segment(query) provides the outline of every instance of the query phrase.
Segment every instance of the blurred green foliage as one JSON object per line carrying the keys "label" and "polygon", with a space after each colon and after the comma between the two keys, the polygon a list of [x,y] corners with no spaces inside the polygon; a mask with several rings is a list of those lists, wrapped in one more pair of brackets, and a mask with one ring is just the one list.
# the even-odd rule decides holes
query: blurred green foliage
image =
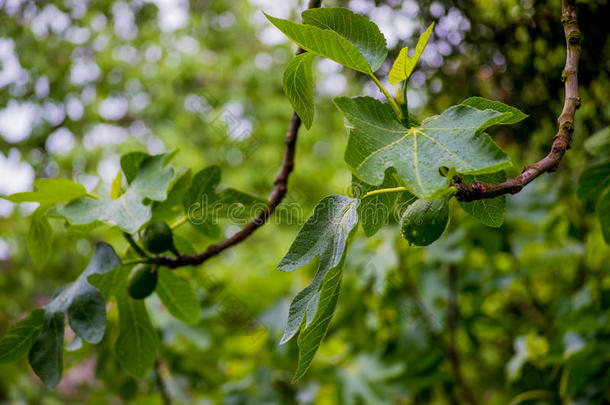
{"label": "blurred green foliage", "polygon": [[[574,183],[582,170],[597,160],[585,152],[583,140],[609,124],[610,44],[607,27],[608,1],[577,2],[584,43],[579,75],[582,106],[576,116],[575,141],[557,173],[543,176],[517,195],[507,197],[506,223],[499,229],[485,227],[452,204],[449,233],[427,248],[407,247],[395,222],[368,240],[360,229],[348,256],[337,312],[310,371],[299,384],[289,384],[298,357],[295,341],[278,347],[291,297],[311,281],[314,269],[285,274],[275,268],[315,203],[328,193],[347,194],[352,179],[342,158],[347,139],[341,116],[330,100],[335,95],[379,94],[362,75],[316,60],[316,118],[310,130],[301,129],[294,172],[285,204],[299,215],[299,220],[269,222],[246,241],[197,268],[181,268],[176,273],[195,282],[203,319],[195,326],[175,321],[154,296],[146,301],[161,342],[161,373],[175,403],[277,404],[395,403],[462,403],[448,359],[432,336],[447,337],[447,267],[455,265],[459,276],[459,325],[457,341],[465,377],[482,404],[607,403],[610,399],[610,248],[604,243],[592,204],[577,200]],[[291,107],[282,92],[282,72],[294,50],[264,18],[260,10],[295,20],[304,4],[254,1],[200,0],[150,3],[146,2],[0,1],[0,107],[4,111],[30,111],[31,134],[16,140],[0,132],[0,183],[2,193],[30,190],[32,177],[64,177],[85,180],[99,173],[109,191],[122,153],[138,150],[156,153],[180,148],[177,164],[195,171],[215,163],[223,168],[222,182],[265,198],[281,161]],[[410,111],[425,117],[473,95],[513,104],[531,117],[517,125],[491,129],[491,134],[517,164],[510,176],[548,151],[562,103],[561,75],[565,54],[559,1],[403,1],[327,1],[325,6],[346,6],[372,17],[389,39],[390,57],[379,74],[384,77],[403,45],[411,45],[432,20],[436,30],[411,80]],[[0,330],[4,331],[34,307],[45,305],[56,288],[74,280],[92,257],[95,241],[106,240],[119,252],[126,246],[118,229],[99,228],[86,233],[52,220],[54,253],[45,268],[38,270],[25,250],[31,207],[3,205],[0,223]],[[107,332],[102,343],[64,352],[65,376],[57,389],[49,392],[32,373],[26,360],[0,365],[0,401],[34,403],[161,403],[154,374],[136,381],[121,368],[112,347],[118,332],[118,308],[109,306]],[[177,233],[200,251],[212,241],[187,227]],[[22,176],[29,180],[22,190],[9,188]],[[10,54],[18,59],[19,71],[3,83],[15,66]],[[187,6],[187,14],[176,13],[175,8]]]}

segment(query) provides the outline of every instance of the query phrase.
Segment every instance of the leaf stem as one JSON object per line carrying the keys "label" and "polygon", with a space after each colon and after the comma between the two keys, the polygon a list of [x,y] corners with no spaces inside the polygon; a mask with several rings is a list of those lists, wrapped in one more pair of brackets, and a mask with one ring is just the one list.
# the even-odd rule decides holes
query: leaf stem
{"label": "leaf stem", "polygon": [[87,192],[86,197],[88,197],[98,200],[100,200],[103,199],[99,196],[93,193],[88,193]]}
{"label": "leaf stem", "polygon": [[373,73],[370,73],[369,75],[380,90],[385,96],[394,110],[398,118],[401,120],[403,119],[403,115],[401,109],[398,105],[394,99],[388,92],[385,88]]}
{"label": "leaf stem", "polygon": [[145,263],[154,263],[156,259],[152,258],[147,258],[145,259],[135,259],[123,261],[122,262],[121,264],[124,265],[136,264]]}
{"label": "leaf stem", "polygon": [[131,247],[135,250],[137,254],[143,257],[149,258],[149,257],[143,249],[138,245],[130,234],[126,232],[123,232],[123,235]]}
{"label": "leaf stem", "polygon": [[375,190],[370,191],[364,194],[360,199],[361,200],[367,197],[378,194],[394,192],[403,191],[409,191],[409,189],[401,186],[402,187],[387,188]]}
{"label": "leaf stem", "polygon": [[183,224],[187,221],[187,217],[185,216],[183,217],[182,217],[172,224],[171,223],[170,227],[172,230],[182,225]]}

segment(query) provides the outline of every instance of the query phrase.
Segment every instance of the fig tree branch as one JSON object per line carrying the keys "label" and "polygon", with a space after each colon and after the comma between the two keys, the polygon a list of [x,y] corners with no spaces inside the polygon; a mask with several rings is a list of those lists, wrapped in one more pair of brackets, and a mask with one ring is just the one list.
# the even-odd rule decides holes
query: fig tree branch
{"label": "fig tree branch", "polygon": [[[276,208],[281,203],[287,192],[287,185],[289,177],[294,167],[294,161],[298,132],[301,125],[301,120],[295,112],[293,112],[290,122],[289,128],[285,140],[285,148],[283,160],[281,167],[274,181],[274,187],[268,199],[269,203],[267,207],[260,212],[256,217],[239,231],[230,237],[219,242],[208,246],[207,249],[199,253],[190,255],[179,255],[175,257],[161,256],[157,258],[157,264],[171,268],[175,268],[190,265],[198,265],[228,248],[241,242],[250,236],[260,227],[265,224]],[[320,8],[322,0],[310,0],[307,8]],[[297,55],[305,51],[299,47]]]}
{"label": "fig tree branch", "polygon": [[494,184],[475,182],[469,185],[459,181],[453,184],[457,189],[456,198],[461,201],[471,201],[496,197],[501,195],[518,193],[528,184],[543,173],[556,171],[566,151],[570,146],[574,129],[574,118],[576,110],[580,107],[580,100],[578,88],[578,63],[581,51],[581,33],[578,26],[575,0],[562,0],[562,17],[561,21],[564,28],[566,43],[566,60],[564,69],[562,73],[562,80],[565,84],[565,93],[563,109],[558,119],[558,131],[554,137],[550,152],[542,159],[525,167],[519,176],[500,183]]}

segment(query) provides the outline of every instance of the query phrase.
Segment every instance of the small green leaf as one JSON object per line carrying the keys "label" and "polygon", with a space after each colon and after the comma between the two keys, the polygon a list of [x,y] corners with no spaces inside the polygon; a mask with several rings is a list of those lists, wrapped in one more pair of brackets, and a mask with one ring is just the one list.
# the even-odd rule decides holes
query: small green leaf
{"label": "small green leaf", "polygon": [[528,117],[528,115],[523,113],[518,109],[514,107],[507,105],[498,101],[489,100],[481,97],[470,97],[462,102],[461,104],[470,106],[475,108],[479,110],[484,110],[489,109],[497,112],[504,113],[511,113],[511,117],[506,119],[501,123],[506,124],[514,124],[519,122]]}
{"label": "small green leaf", "polygon": [[129,297],[125,288],[121,288],[117,295],[117,301],[119,313],[119,335],[115,344],[115,350],[119,363],[132,375],[137,378],[144,378],[152,368],[156,359],[157,347],[157,337],[154,329],[151,323],[143,300],[136,300]]}
{"label": "small green leaf", "polygon": [[196,251],[189,241],[177,234],[174,234],[174,243],[176,250],[182,254],[194,254],[197,252]]}
{"label": "small green leaf", "polygon": [[150,205],[145,205],[143,200],[164,201],[167,197],[167,190],[173,178],[174,173],[173,169],[164,166],[165,155],[156,155],[145,159],[140,165],[137,173],[123,194],[118,199],[106,198],[102,199],[84,198],[74,201],[59,210],[58,214],[64,217],[73,225],[80,225],[87,224],[97,221],[103,221],[117,226],[122,230],[130,234],[134,233],[143,225],[151,219],[152,214]]}
{"label": "small green leaf", "polygon": [[120,169],[112,183],[110,195],[112,199],[116,199],[120,197],[121,193],[122,179],[122,175]]}
{"label": "small green leaf", "polygon": [[603,236],[606,243],[610,244],[610,188],[605,191],[605,192],[602,196],[597,203],[596,208],[598,215],[600,223]]}
{"label": "small green leaf", "polygon": [[420,36],[413,56],[409,57],[408,54],[408,46],[401,49],[389,73],[389,80],[390,84],[394,85],[404,80],[408,80],[413,71],[425,48],[429,39],[435,24],[433,22],[424,33]]}
{"label": "small green leaf", "polygon": [[26,246],[28,253],[34,264],[38,269],[44,268],[51,256],[53,237],[53,232],[46,216],[46,207],[38,207],[31,216],[31,220],[26,239]]}
{"label": "small green leaf", "polygon": [[13,361],[24,355],[30,348],[39,335],[43,325],[45,313],[44,309],[34,309],[28,317],[18,322],[10,328],[0,341],[0,363],[4,363]]}
{"label": "small green leaf", "polygon": [[606,187],[610,186],[610,161],[588,167],[582,172],[579,178],[576,192],[579,199],[588,200],[595,200]]}
{"label": "small green leaf", "polygon": [[348,197],[337,195],[331,195],[321,200],[316,206],[312,215],[304,224],[288,251],[277,267],[283,271],[292,271],[305,265],[319,255],[319,261],[318,270],[311,284],[297,294],[290,306],[286,329],[280,343],[280,345],[290,340],[297,332],[308,312],[312,310],[310,306],[329,270],[336,267],[341,260],[350,233],[358,222],[357,209],[359,201]]}
{"label": "small green leaf", "polygon": [[221,173],[219,166],[209,166],[194,175],[191,185],[184,198],[184,207],[189,223],[205,236],[212,238],[219,237],[222,231],[218,224],[218,219],[243,220],[248,220],[259,214],[261,210],[268,206],[268,201],[234,189],[230,187],[217,194],[216,190],[220,182]]}
{"label": "small green leaf", "polygon": [[386,169],[393,167],[415,195],[423,199],[433,199],[447,193],[448,179],[439,173],[439,168],[443,166],[451,168],[462,174],[482,174],[496,172],[512,165],[508,157],[483,130],[491,125],[502,124],[511,117],[512,113],[501,113],[491,110],[482,111],[470,106],[460,105],[451,107],[438,116],[428,118],[422,122],[421,126],[406,128],[397,120],[390,106],[370,97],[361,97],[351,98],[340,97],[333,100],[352,126],[345,156],[345,160],[359,178],[372,185],[382,184]]}
{"label": "small green leaf", "polygon": [[219,166],[211,166],[201,170],[194,175],[192,179],[191,185],[185,195],[184,202],[184,209],[190,224],[206,236],[213,238],[219,237],[222,231],[220,227],[216,224],[215,219],[209,212],[209,208],[217,199],[216,189],[220,182],[221,174],[221,170]]}
{"label": "small green leaf", "polygon": [[65,312],[61,311],[47,311],[45,317],[40,334],[30,349],[28,357],[30,365],[34,371],[47,387],[54,388],[61,380],[63,364],[62,365],[65,316]]}
{"label": "small green leaf", "polygon": [[[490,199],[483,199],[470,202],[459,202],[460,207],[465,211],[477,219],[485,225],[492,227],[500,227],[504,220],[506,205],[505,196],[503,195]],[[506,180],[506,175],[504,170],[496,173],[477,175],[466,175],[462,176],[462,181],[470,186],[473,182],[492,183],[499,183]]]}
{"label": "small green leaf", "polygon": [[53,179],[35,179],[34,186],[38,191],[16,193],[3,198],[14,203],[33,202],[37,202],[43,204],[53,204],[59,202],[65,202],[80,198],[86,195],[87,191],[84,186],[68,179],[58,178]]}
{"label": "small green leaf", "polygon": [[283,76],[283,88],[294,109],[308,130],[311,126],[313,121],[314,113],[313,86],[314,85],[312,71],[313,62],[316,56],[313,54],[306,52],[294,57],[286,67]]}
{"label": "small green leaf", "polygon": [[290,39],[302,48],[310,53],[325,57],[357,71],[369,74],[372,70],[367,61],[358,48],[351,42],[334,31],[323,29],[310,25],[298,24],[291,21],[277,18],[265,14],[268,20],[287,36]]}
{"label": "small green leaf", "polygon": [[605,154],[610,153],[610,126],[609,126],[600,130],[585,140],[584,146],[586,151],[590,154],[594,156],[600,156]]}
{"label": "small green leaf", "polygon": [[177,275],[172,271],[166,268],[160,268],[158,271],[158,283],[155,291],[169,312],[176,318],[188,324],[194,324],[198,322],[200,317],[199,301],[191,284],[188,280]]}
{"label": "small green leaf", "polygon": [[361,54],[365,58],[373,72],[377,71],[386,59],[388,50],[387,50],[385,38],[375,23],[371,21],[365,16],[357,14],[346,8],[315,8],[306,10],[301,14],[304,22],[322,29],[334,31],[357,47]]}

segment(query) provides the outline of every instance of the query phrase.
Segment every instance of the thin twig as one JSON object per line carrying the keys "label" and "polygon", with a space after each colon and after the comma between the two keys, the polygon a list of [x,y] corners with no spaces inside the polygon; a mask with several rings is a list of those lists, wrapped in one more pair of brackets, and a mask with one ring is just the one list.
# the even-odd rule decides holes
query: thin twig
{"label": "thin twig", "polygon": [[161,363],[158,357],[154,364],[154,368],[155,380],[157,388],[162,398],[164,405],[171,405],[172,401],[167,389],[167,387],[162,375],[160,368],[161,368]]}
{"label": "thin twig", "polygon": [[[430,312],[424,303],[419,292],[416,284],[409,274],[409,269],[404,259],[404,255],[398,249],[398,270],[403,278],[405,291],[412,297],[421,316],[423,321],[423,326],[430,337],[440,348],[446,352],[450,360],[455,382],[469,405],[479,405],[468,383],[464,377],[461,368],[461,363],[456,342],[457,320],[458,316],[457,305],[457,269],[453,266],[450,267],[449,274],[448,321],[449,333],[449,342],[439,333],[434,328],[434,319]],[[455,401],[453,392],[448,392],[451,402]]]}
{"label": "thin twig", "polygon": [[[247,238],[265,223],[286,195],[288,178],[294,167],[294,160],[298,131],[302,121],[294,111],[291,118],[289,129],[285,139],[285,150],[281,168],[274,181],[274,187],[269,197],[269,205],[256,217],[241,230],[230,237],[220,242],[208,246],[207,249],[199,253],[190,255],[179,255],[175,257],[163,256],[158,257],[157,264],[170,268],[174,268],[191,265],[198,265],[228,248],[239,243]],[[321,6],[321,0],[310,0],[308,8],[317,8]],[[299,47],[297,55],[305,51]]]}
{"label": "thin twig", "polygon": [[457,346],[458,307],[457,297],[458,293],[457,284],[457,269],[455,265],[451,265],[449,268],[448,285],[449,289],[448,300],[448,312],[447,317],[449,333],[449,339],[448,352],[455,381],[467,402],[471,405],[477,405],[478,403],[469,385],[463,375],[461,365],[461,360]]}
{"label": "thin twig", "polygon": [[453,184],[457,189],[456,198],[461,201],[471,201],[495,197],[501,195],[518,193],[528,184],[543,173],[556,171],[566,151],[570,146],[574,129],[574,118],[576,110],[580,107],[581,102],[578,89],[578,63],[581,51],[581,33],[578,26],[575,0],[562,0],[562,22],[564,29],[566,41],[566,61],[562,76],[565,86],[565,94],[563,110],[558,119],[558,131],[553,140],[551,151],[542,159],[525,167],[519,176],[497,184],[480,183],[476,182],[469,185],[462,182],[457,182]]}

